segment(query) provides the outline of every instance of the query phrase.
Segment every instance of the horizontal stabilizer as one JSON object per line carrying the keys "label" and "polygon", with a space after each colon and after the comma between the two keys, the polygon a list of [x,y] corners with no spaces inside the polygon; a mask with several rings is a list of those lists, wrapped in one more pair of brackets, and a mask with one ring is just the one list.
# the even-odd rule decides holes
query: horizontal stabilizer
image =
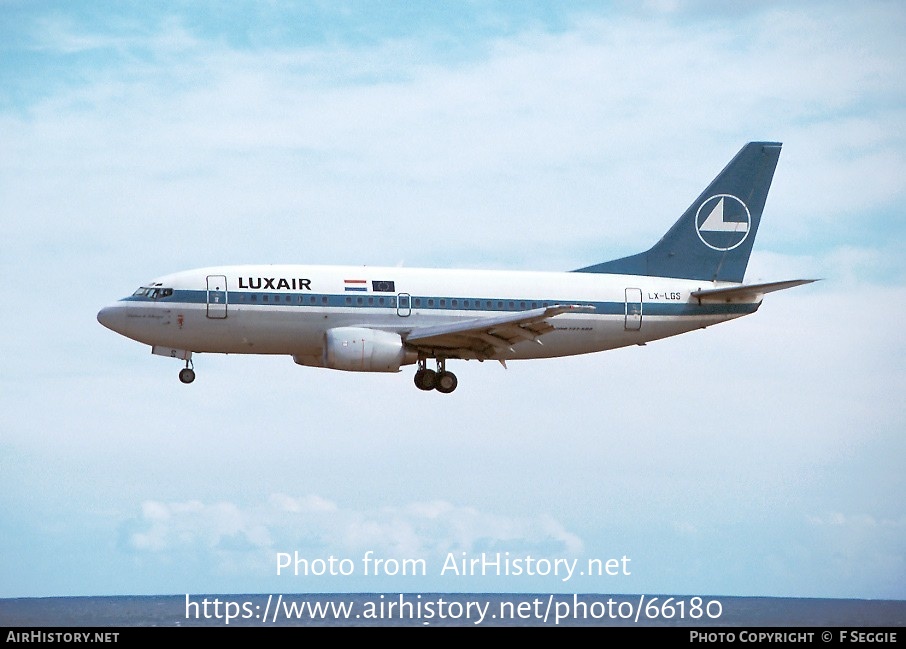
{"label": "horizontal stabilizer", "polygon": [[809,279],[805,280],[793,280],[737,286],[713,289],[705,289],[691,292],[691,296],[700,300],[732,302],[737,301],[750,302],[758,299],[766,293],[782,290],[814,282],[819,280]]}

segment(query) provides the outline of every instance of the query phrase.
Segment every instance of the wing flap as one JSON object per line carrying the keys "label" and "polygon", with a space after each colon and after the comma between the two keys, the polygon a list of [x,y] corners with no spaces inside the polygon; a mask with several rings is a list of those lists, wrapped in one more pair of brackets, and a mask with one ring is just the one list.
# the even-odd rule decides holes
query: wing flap
{"label": "wing flap", "polygon": [[555,328],[546,320],[564,313],[594,312],[594,307],[586,305],[556,305],[523,311],[432,326],[417,328],[402,337],[409,346],[436,353],[440,350],[457,357],[483,359],[505,350],[520,342],[531,341],[540,342],[539,337]]}

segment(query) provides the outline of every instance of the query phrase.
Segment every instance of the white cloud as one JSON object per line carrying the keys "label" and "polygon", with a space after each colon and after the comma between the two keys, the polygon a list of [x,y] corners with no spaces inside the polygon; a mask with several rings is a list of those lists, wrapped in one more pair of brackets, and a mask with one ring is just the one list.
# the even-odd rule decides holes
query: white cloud
{"label": "white cloud", "polygon": [[205,504],[199,501],[173,502],[146,501],[138,517],[124,522],[125,545],[133,552],[148,552],[171,557],[182,555],[200,556],[208,553],[214,570],[222,561],[234,565],[241,562],[239,555],[250,553],[255,555],[252,565],[272,564],[277,552],[299,553],[311,559],[327,559],[328,555],[360,558],[369,550],[381,558],[436,560],[447,552],[516,551],[540,557],[577,556],[583,552],[583,542],[552,516],[516,517],[484,512],[443,501],[413,502],[405,505],[367,510],[350,507],[341,507],[314,494],[299,498],[281,494],[271,494],[266,501],[244,507],[228,502]]}
{"label": "white cloud", "polygon": [[[92,230],[123,239],[138,234],[132,223],[216,242],[222,256],[241,257],[236,239],[263,247],[269,234],[297,224],[311,250],[338,251],[335,234],[312,224],[329,221],[356,235],[343,237],[344,260],[392,263],[404,254],[420,265],[454,249],[478,252],[467,264],[497,265],[501,254],[519,264],[518,253],[500,251],[497,242],[513,240],[513,222],[532,222],[532,228],[521,228],[517,248],[563,255],[557,248],[591,237],[605,245],[620,242],[649,246],[746,138],[784,137],[791,151],[784,155],[771,209],[794,212],[798,233],[857,209],[888,206],[906,195],[899,91],[886,80],[903,76],[904,60],[888,55],[885,39],[902,15],[842,6],[844,16],[772,8],[753,16],[750,39],[742,38],[732,22],[708,21],[698,26],[628,18],[583,18],[563,33],[526,32],[491,49],[485,60],[451,64],[419,60],[423,44],[392,41],[365,48],[325,46],[253,51],[190,39],[176,20],[132,46],[168,53],[171,41],[192,43],[175,61],[162,55],[157,64],[125,57],[120,68],[89,76],[87,83],[38,103],[28,115],[0,122],[9,158],[3,166],[8,186],[34,186],[33,168],[56,159],[38,189],[12,192],[9,212],[27,214],[40,194],[41,212],[21,226],[40,237],[54,230],[74,235],[83,224],[63,215],[92,213]],[[401,244],[397,232],[415,228],[425,245],[416,252]],[[381,71],[361,81],[327,72],[364,68]],[[851,115],[857,101],[878,103],[854,121]],[[576,265],[603,260],[599,258],[574,259]],[[292,248],[287,242],[276,251],[286,256]]]}
{"label": "white cloud", "polygon": [[207,506],[198,500],[179,503],[163,503],[155,501],[146,501],[142,506],[142,513],[139,519],[128,522],[128,544],[136,551],[166,552],[183,549],[214,550],[237,536],[245,538],[252,547],[264,547],[271,543],[266,529],[259,524],[245,520],[243,513],[234,504],[222,502]]}

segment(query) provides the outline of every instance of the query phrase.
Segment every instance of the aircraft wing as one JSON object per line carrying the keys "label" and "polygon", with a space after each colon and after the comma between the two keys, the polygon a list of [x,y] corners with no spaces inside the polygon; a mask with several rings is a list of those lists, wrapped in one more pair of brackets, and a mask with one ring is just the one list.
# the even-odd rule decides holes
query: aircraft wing
{"label": "aircraft wing", "polygon": [[479,318],[445,324],[417,328],[402,337],[410,347],[435,353],[440,349],[444,356],[484,360],[523,341],[534,341],[540,344],[539,336],[555,329],[547,320],[563,313],[594,312],[594,306],[572,305],[555,305],[496,316]]}
{"label": "aircraft wing", "polygon": [[757,284],[734,286],[723,288],[698,290],[692,292],[691,296],[702,300],[728,302],[740,301],[745,302],[759,300],[764,294],[814,282],[819,280],[807,279],[809,280],[792,280]]}

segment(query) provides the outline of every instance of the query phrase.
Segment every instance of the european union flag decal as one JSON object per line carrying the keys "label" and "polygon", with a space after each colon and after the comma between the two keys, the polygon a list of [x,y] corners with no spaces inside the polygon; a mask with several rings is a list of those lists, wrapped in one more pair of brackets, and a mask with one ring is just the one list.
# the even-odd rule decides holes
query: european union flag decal
{"label": "european union flag decal", "polygon": [[373,292],[395,292],[395,282],[388,280],[373,280],[372,283],[372,288]]}

